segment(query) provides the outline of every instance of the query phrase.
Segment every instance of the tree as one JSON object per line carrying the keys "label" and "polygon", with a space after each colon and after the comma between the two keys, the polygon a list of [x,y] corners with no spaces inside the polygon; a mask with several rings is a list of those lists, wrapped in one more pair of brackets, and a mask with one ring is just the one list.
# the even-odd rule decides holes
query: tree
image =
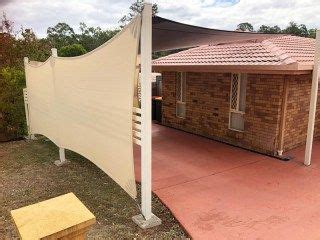
{"label": "tree", "polygon": [[0,68],[9,66],[19,68],[23,67],[23,57],[28,57],[32,60],[39,61],[44,61],[50,56],[50,52],[51,46],[48,40],[44,39],[38,39],[32,29],[25,29],[21,28],[19,32],[13,32],[14,26],[13,22],[7,19],[5,13],[0,21]]}
{"label": "tree", "polygon": [[288,27],[283,30],[283,33],[291,34],[293,35],[305,37],[309,37],[309,33],[307,28],[306,25],[302,24],[298,25],[298,24],[294,22],[290,22]]}
{"label": "tree", "polygon": [[13,30],[14,22],[8,19],[5,13],[3,13],[2,16],[0,23],[0,33],[5,33],[11,35],[13,35]]}
{"label": "tree", "polygon": [[25,29],[21,28],[21,34],[22,38],[17,39],[17,48],[20,54],[20,61],[22,62],[23,57],[27,57],[31,60],[44,62],[51,54],[51,50],[52,46],[49,41],[48,39],[38,39],[32,29]]}
{"label": "tree", "polygon": [[85,51],[90,51],[98,47],[109,40],[119,32],[119,29],[111,30],[103,30],[99,27],[89,27],[84,23],[80,23],[80,34],[77,34],[77,38],[79,43],[80,44],[87,50]]}
{"label": "tree", "polygon": [[8,20],[5,13],[0,20],[0,141],[15,139],[21,137],[26,131],[23,96],[22,94],[22,90],[25,86],[25,79],[23,67],[23,57],[29,57],[31,60],[42,61],[46,60],[50,54],[50,48],[51,48],[46,39],[38,39],[32,29],[25,29],[21,28],[19,32],[14,32],[14,26],[12,21]]}
{"label": "tree", "polygon": [[119,29],[109,30],[103,30],[99,27],[89,27],[84,23],[80,23],[79,29],[81,33],[75,33],[74,29],[66,23],[59,23],[53,27],[49,27],[47,31],[47,38],[52,46],[58,49],[58,52],[62,47],[77,44],[81,44],[87,52],[92,50],[98,47],[110,39],[119,32]]}
{"label": "tree", "polygon": [[[284,29],[282,29],[277,25],[271,26],[265,25],[261,25],[258,30],[259,33],[264,33],[279,34],[277,33],[287,34],[304,37],[315,38],[316,36],[316,29],[312,28],[308,29],[305,24],[298,24],[294,22],[290,22],[288,26]],[[249,23],[242,23],[238,25],[238,28],[243,31],[249,30],[253,30],[252,25]]]}
{"label": "tree", "polygon": [[[136,2],[132,3],[132,4],[129,8],[130,10],[128,14],[124,16],[119,20],[120,26],[122,28],[136,16],[137,14],[142,13],[144,5],[144,0],[136,0]],[[157,14],[158,12],[158,6],[157,4],[153,4],[152,7],[152,12],[153,16]]]}
{"label": "tree", "polygon": [[26,128],[24,108],[24,102],[22,92],[22,90],[25,86],[25,79],[23,70],[11,67],[8,67],[0,69],[0,141],[6,141],[19,138],[26,133]]}
{"label": "tree", "polygon": [[313,28],[312,28],[308,30],[309,36],[311,38],[316,38],[316,33],[317,29]]}
{"label": "tree", "polygon": [[274,34],[281,33],[281,31],[282,31],[280,27],[276,25],[274,26],[261,25],[258,31],[260,33],[270,33]]}
{"label": "tree", "polygon": [[69,45],[76,43],[77,43],[76,35],[72,27],[71,27],[66,23],[58,23],[53,27],[49,27],[47,30],[47,38],[50,42],[55,48],[59,49],[64,46]]}
{"label": "tree", "polygon": [[238,24],[237,29],[238,30],[244,31],[247,32],[253,32],[254,30],[254,29],[251,23],[246,22]]}
{"label": "tree", "polygon": [[15,58],[14,49],[15,37],[16,37],[13,32],[13,22],[11,21],[7,18],[5,13],[3,13],[3,14],[0,21],[0,68],[6,66],[13,65],[16,59]]}
{"label": "tree", "polygon": [[58,55],[62,57],[70,57],[79,56],[85,54],[87,52],[84,47],[80,44],[74,44],[70,45],[64,46],[59,50],[59,54]]}

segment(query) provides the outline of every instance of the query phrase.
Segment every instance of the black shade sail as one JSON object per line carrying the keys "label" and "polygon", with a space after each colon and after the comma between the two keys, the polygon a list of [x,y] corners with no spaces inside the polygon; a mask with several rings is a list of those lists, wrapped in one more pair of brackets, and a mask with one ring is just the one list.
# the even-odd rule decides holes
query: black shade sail
{"label": "black shade sail", "polygon": [[153,52],[168,50],[181,49],[211,44],[215,44],[248,40],[261,40],[272,37],[278,36],[281,34],[265,34],[248,32],[232,31],[220,30],[201,27],[185,24],[167,19],[158,16],[154,16],[152,26],[152,42]]}

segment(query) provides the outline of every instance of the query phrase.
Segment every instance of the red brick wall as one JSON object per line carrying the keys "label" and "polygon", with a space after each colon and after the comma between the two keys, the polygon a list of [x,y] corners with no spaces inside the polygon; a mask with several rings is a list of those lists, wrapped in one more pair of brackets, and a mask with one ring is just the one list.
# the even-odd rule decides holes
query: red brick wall
{"label": "red brick wall", "polygon": [[[310,100],[311,84],[312,78],[311,74],[309,75],[294,75],[290,76],[288,98],[287,103],[286,122],[285,127],[284,150],[288,150],[293,148],[304,144],[306,140],[307,129],[308,123],[308,117]],[[316,113],[315,133],[315,137],[320,136],[320,97],[318,93],[317,114]]]}
{"label": "red brick wall", "polygon": [[[318,138],[320,137],[320,86],[319,88],[318,94],[317,105],[316,117],[315,122],[315,131],[314,136]],[[311,84],[310,87],[311,89]]]}
{"label": "red brick wall", "polygon": [[228,129],[229,117],[229,105],[231,73],[187,73],[186,112],[186,119],[181,119],[176,117],[175,91],[175,72],[164,72],[162,81],[163,93],[163,116],[162,120],[163,124],[172,127],[211,138],[235,145],[269,154],[274,154],[277,150],[279,125],[282,100],[283,83],[284,75],[259,75],[249,74],[248,77],[245,122],[245,131],[241,132],[233,131]]}

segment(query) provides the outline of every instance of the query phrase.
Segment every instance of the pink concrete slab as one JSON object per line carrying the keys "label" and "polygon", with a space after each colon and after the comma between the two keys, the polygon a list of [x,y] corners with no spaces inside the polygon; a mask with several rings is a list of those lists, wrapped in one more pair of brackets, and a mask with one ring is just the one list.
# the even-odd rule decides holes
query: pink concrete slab
{"label": "pink concrete slab", "polygon": [[320,233],[320,181],[313,181],[320,178],[320,172],[291,164],[276,162],[272,160],[265,160],[194,181],[168,188],[154,191],[173,213],[194,239],[295,239],[320,239]]}
{"label": "pink concrete slab", "polygon": [[[303,146],[304,147],[299,147],[289,151],[284,154],[291,156],[293,161],[294,161],[302,165],[304,162],[305,147]],[[314,140],[312,155],[312,162],[313,167],[317,166],[317,168],[320,164],[320,143],[319,139],[315,141]]]}
{"label": "pink concrete slab", "polygon": [[[320,239],[320,141],[315,142],[314,146],[312,166],[308,167],[303,166],[304,148],[297,148],[287,153],[293,157],[292,161],[284,162],[268,157],[172,129],[154,125],[153,130],[153,190],[169,208],[181,224],[194,239],[217,239],[221,240],[246,239],[289,240]],[[138,155],[139,149],[135,149],[136,161],[136,173],[138,178],[140,173],[139,159]]]}
{"label": "pink concrete slab", "polygon": [[[210,175],[257,161],[257,154],[214,141],[198,136],[155,124],[153,128],[153,189],[157,189],[174,185],[193,180]],[[140,147],[135,146],[134,152],[136,177],[140,181]],[[260,155],[262,159],[266,156]]]}

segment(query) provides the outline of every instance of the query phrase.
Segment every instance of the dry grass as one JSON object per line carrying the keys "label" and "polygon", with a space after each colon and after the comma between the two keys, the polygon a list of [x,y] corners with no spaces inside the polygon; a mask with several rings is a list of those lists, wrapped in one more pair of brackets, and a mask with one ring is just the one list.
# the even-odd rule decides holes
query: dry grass
{"label": "dry grass", "polygon": [[11,220],[9,211],[18,208],[64,194],[72,191],[94,214],[97,218],[97,223],[88,234],[88,239],[172,239],[177,239],[186,238],[187,236],[170,212],[154,195],[153,199],[153,212],[162,219],[163,225],[147,230],[143,230],[138,227],[132,222],[131,217],[139,213],[136,203],[111,179],[93,164],[89,161],[75,153],[67,151],[66,156],[71,162],[63,167],[56,167],[52,162],[58,158],[58,149],[49,141],[43,139],[29,142],[25,141],[21,141],[5,143],[0,144],[0,239],[13,239],[17,238],[17,233]]}

